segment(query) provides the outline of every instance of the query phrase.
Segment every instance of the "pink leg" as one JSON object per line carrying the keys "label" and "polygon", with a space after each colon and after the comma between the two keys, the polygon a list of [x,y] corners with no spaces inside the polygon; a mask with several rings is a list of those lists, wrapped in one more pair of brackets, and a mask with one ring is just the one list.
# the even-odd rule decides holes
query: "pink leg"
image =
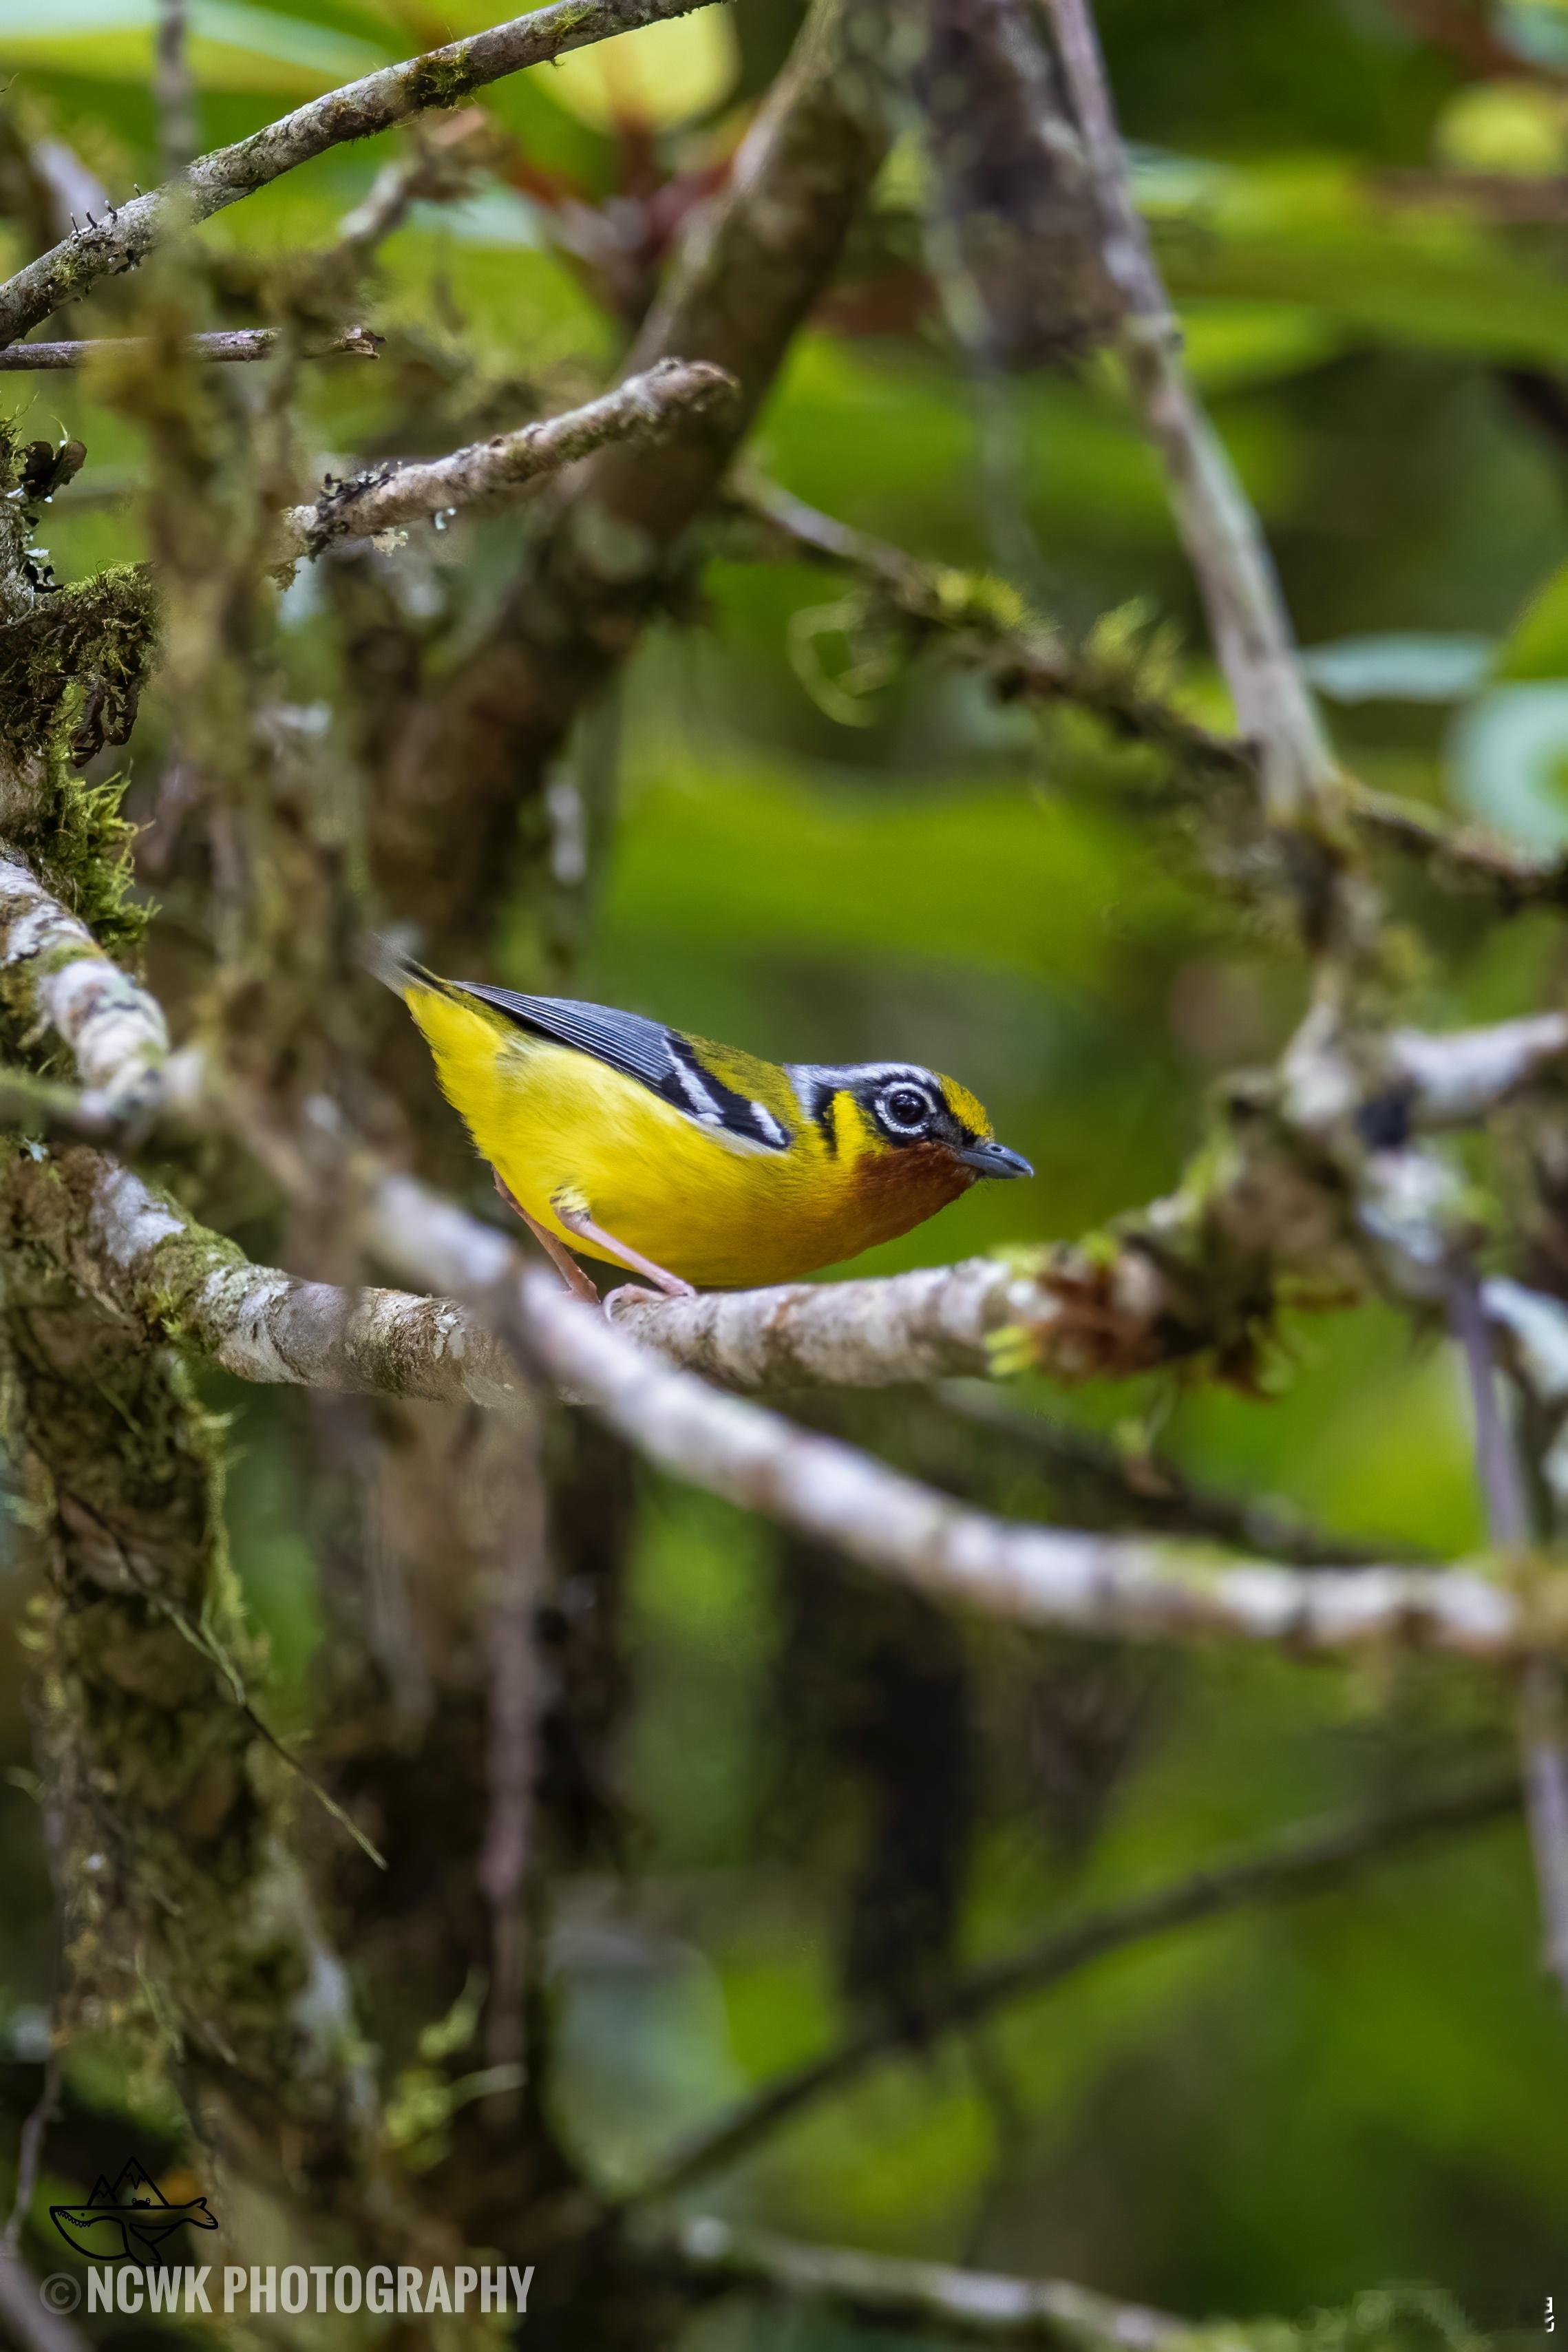
{"label": "pink leg", "polygon": [[616,1239],[581,1213],[563,1207],[558,1199],[551,1203],[562,1223],[586,1242],[622,1262],[628,1269],[641,1274],[671,1297],[695,1296],[692,1286]]}
{"label": "pink leg", "polygon": [[498,1171],[493,1171],[496,1189],[501,1197],[528,1227],[561,1274],[567,1288],[574,1297],[597,1306],[600,1297],[590,1278],[558,1240],[523,1210]]}

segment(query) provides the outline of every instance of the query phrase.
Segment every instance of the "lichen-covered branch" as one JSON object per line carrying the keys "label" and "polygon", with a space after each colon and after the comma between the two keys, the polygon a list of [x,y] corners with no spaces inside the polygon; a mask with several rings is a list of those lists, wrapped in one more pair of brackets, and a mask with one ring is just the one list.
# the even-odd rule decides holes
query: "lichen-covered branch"
{"label": "lichen-covered branch", "polygon": [[816,2305],[874,2327],[939,2334],[945,2341],[1046,2347],[1046,2352],[1157,2352],[1185,2336],[1185,2323],[1141,2305],[1125,2305],[1067,2282],[979,2273],[931,2263],[878,2255],[843,2247],[809,2244],[739,2228],[715,2217],[699,2216],[645,2227],[638,2234],[644,2247],[714,2294],[733,2292]]}
{"label": "lichen-covered branch", "polygon": [[281,560],[316,556],[338,541],[368,537],[463,506],[506,495],[614,443],[645,446],[721,407],[734,394],[734,383],[717,367],[667,360],[579,408],[432,460],[385,467],[328,486],[313,503],[289,509],[279,520],[279,552]]}
{"label": "lichen-covered branch", "polygon": [[23,1029],[50,1028],[72,1054],[80,1083],[88,1090],[89,1110],[100,1108],[111,1118],[130,1120],[144,1113],[163,1093],[169,1069],[169,1038],[162,1010],[100,948],[85,923],[65,910],[21,861],[0,854],[0,972],[13,1009],[23,1009]]}
{"label": "lichen-covered branch", "polygon": [[[1245,1378],[1286,1281],[1314,1278],[1320,1294],[1344,1299],[1373,1280],[1390,1278],[1429,1296],[1430,1271],[1417,1264],[1424,1220],[1439,1211],[1442,1172],[1408,1147],[1414,1136],[1472,1122],[1561,1066],[1568,1054],[1568,1017],[1550,1013],[1448,1034],[1395,1030],[1352,1061],[1331,1036],[1304,1030],[1280,1078],[1238,1086],[1180,1192],[1087,1242],[886,1277],[663,1301],[630,1286],[611,1294],[606,1311],[615,1324],[647,1347],[732,1391],[888,1384],[1032,1366],[1058,1378],[1121,1377],[1202,1354]],[[1343,1161],[1357,1155],[1373,1197],[1372,1210],[1358,1213]]]}
{"label": "lichen-covered branch", "polygon": [[740,1398],[719,1395],[688,1373],[669,1370],[563,1293],[552,1276],[528,1274],[521,1290],[527,1346],[560,1385],[587,1404],[647,1459],[744,1507],[776,1518],[868,1567],[947,1603],[1029,1624],[1123,1638],[1226,1638],[1281,1643],[1300,1654],[1409,1645],[1504,1658],[1558,1637],[1560,1610],[1568,1623],[1568,1597],[1547,1573],[1521,1591],[1492,1580],[1481,1568],[1426,1571],[1392,1565],[1349,1571],[1290,1570],[1270,1562],[1240,1560],[1173,1539],[1116,1538],[1007,1523],[967,1508],[834,1440],[807,1433]]}
{"label": "lichen-covered branch", "polygon": [[65,303],[78,299],[100,278],[132,268],[147,256],[172,215],[202,221],[335,146],[374,135],[429,109],[453,107],[479,88],[558,56],[644,25],[681,16],[713,0],[555,0],[550,5],[377,72],[313,100],[249,137],[196,159],[174,188],[134,197],[57,245],[0,286],[0,343],[12,342]]}
{"label": "lichen-covered branch", "polygon": [[353,1288],[307,1281],[248,1261],[235,1244],[190,1220],[175,1202],[103,1153],[81,1149],[62,1152],[54,1163],[62,1213],[53,1231],[60,1262],[84,1290],[125,1318],[238,1378],[253,1382],[498,1407],[512,1405],[521,1389],[517,1371],[481,1318],[449,1300],[367,1286]]}
{"label": "lichen-covered branch", "polygon": [[[16,343],[0,348],[0,373],[70,372],[100,360],[125,358],[152,353],[153,347],[142,338],[102,338],[84,341]],[[271,329],[237,329],[199,333],[187,338],[185,355],[212,363],[247,362],[267,359],[279,348],[279,331]],[[299,356],[314,359],[338,355],[377,359],[384,339],[366,329],[356,325],[326,342],[309,346]]]}
{"label": "lichen-covered branch", "polygon": [[[437,1291],[479,1303],[511,1342],[649,1458],[745,1507],[766,1513],[935,1598],[1028,1622],[1114,1635],[1190,1638],[1213,1633],[1328,1651],[1407,1642],[1484,1657],[1520,1654],[1558,1637],[1568,1611],[1552,1577],[1515,1590],[1475,1571],[1428,1572],[1395,1565],[1306,1573],[1267,1561],[1231,1561],[1195,1545],[1011,1525],[963,1507],[847,1446],[799,1428],[667,1365],[564,1296],[554,1275],[526,1272],[508,1240],[403,1178],[368,1183],[363,1235],[378,1255]],[[346,1295],[254,1272],[209,1235],[190,1246],[181,1215],[125,1171],[84,1150],[51,1172],[81,1200],[71,1232],[82,1232],[139,1308],[247,1378],[297,1380],[304,1373],[411,1388],[434,1360],[448,1387],[473,1395],[472,1326],[441,1318],[423,1327],[404,1300],[350,1307]],[[1315,1106],[1320,1144],[1355,1117],[1330,1044],[1302,1033],[1285,1089]],[[1426,1261],[1397,1223],[1397,1184],[1385,1184],[1376,1245],[1423,1279]],[[154,1006],[140,991],[110,1007],[132,1067],[141,1067]],[[1307,1179],[1284,1202],[1317,1263],[1326,1256],[1323,1213]],[[1142,1250],[1123,1252],[1127,1265],[1159,1269],[1155,1238],[1200,1214],[1178,1200],[1151,1213]],[[61,919],[23,867],[13,868],[17,922],[39,929]],[[94,1013],[68,989],[58,1017],[74,1027],[79,1051],[104,1052]],[[1258,1162],[1230,1182],[1230,1215],[1256,1215]],[[506,1390],[493,1357],[482,1360],[479,1392]],[[70,926],[66,976],[92,943]],[[1419,1194],[1410,1227],[1424,1235],[1432,1204]],[[659,1309],[717,1316],[731,1301]],[[1086,1282],[1107,1270],[1089,1261],[1079,1272]],[[1161,1328],[1144,1298],[1144,1329]],[[1511,1084],[1518,1053],[1502,1058]],[[764,1293],[761,1320],[777,1309]]]}

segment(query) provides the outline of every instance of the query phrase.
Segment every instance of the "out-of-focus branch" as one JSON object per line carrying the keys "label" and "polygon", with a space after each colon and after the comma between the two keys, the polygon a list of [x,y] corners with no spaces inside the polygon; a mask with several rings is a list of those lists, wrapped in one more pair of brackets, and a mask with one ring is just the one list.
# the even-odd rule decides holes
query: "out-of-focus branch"
{"label": "out-of-focus branch", "polygon": [[415,127],[416,152],[384,166],[363,198],[339,221],[334,252],[363,267],[381,243],[402,225],[415,202],[452,197],[463,192],[472,167],[497,141],[495,120],[481,108],[470,108],[436,122],[423,121]]}
{"label": "out-of-focus branch", "polygon": [[[121,359],[151,352],[153,347],[142,338],[111,338],[72,341],[14,343],[0,349],[0,372],[71,372],[100,359]],[[241,329],[193,334],[184,344],[185,355],[211,362],[242,362],[268,359],[279,346],[279,333],[271,329]],[[342,355],[375,360],[384,339],[363,327],[352,327],[328,342],[310,346],[298,355],[310,360]]]}
{"label": "out-of-focus branch", "polygon": [[1000,699],[1070,702],[1091,711],[1117,733],[1161,751],[1174,761],[1205,776],[1256,781],[1257,757],[1249,744],[1205,727],[1141,682],[1135,661],[1070,646],[1047,625],[1031,618],[1014,591],[925,561],[820,512],[773,484],[752,484],[728,504],[728,513],[752,525],[777,550],[848,574],[863,583],[908,626],[916,647],[933,644],[986,677]]}
{"label": "out-of-focus branch", "polygon": [[[1047,1483],[1061,1481],[1073,1496],[1088,1496],[1103,1523],[1150,1526],[1266,1555],[1304,1568],[1366,1566],[1391,1557],[1391,1549],[1333,1536],[1283,1504],[1220,1490],[1190,1478],[1165,1454],[1124,1452],[1091,1431],[1021,1408],[1002,1392],[975,1381],[948,1381],[938,1389],[941,1410],[1005,1445],[1011,1459],[1033,1464]],[[1394,1547],[1414,1565],[1427,1564],[1431,1557],[1415,1547]]]}
{"label": "out-of-focus branch", "polygon": [[666,596],[684,534],[717,492],[735,449],[767,395],[795,332],[826,287],[886,151],[887,0],[820,0],[739,150],[724,189],[698,217],[626,364],[636,374],[671,356],[720,367],[739,384],[739,398],[669,440],[657,455],[606,447],[563,489],[560,509],[526,552],[525,568],[484,638],[454,667],[442,692],[426,691],[365,714],[365,754],[375,773],[367,801],[372,866],[384,903],[394,916],[418,921],[434,961],[459,937],[471,948],[514,877],[519,807],[537,796],[566,731],[632,650]]}
{"label": "out-of-focus branch", "polygon": [[[858,1453],[668,1368],[564,1296],[554,1275],[524,1273],[510,1242],[404,1179],[384,1179],[371,1196],[364,1234],[378,1255],[462,1299],[516,1297],[516,1338],[529,1358],[649,1459],[744,1507],[776,1517],[869,1567],[949,1603],[1034,1624],[1131,1638],[1221,1637],[1281,1643],[1300,1653],[1404,1643],[1504,1658],[1552,1638],[1564,1611],[1555,1580],[1543,1577],[1524,1594],[1467,1570],[1423,1571],[1395,1565],[1306,1572],[1263,1561],[1230,1561],[1203,1547],[1159,1538],[1113,1538],[1007,1523],[964,1507]],[[506,1374],[449,1304],[307,1284],[250,1266],[232,1246],[199,1231],[127,1171],[85,1150],[58,1160],[55,1252],[77,1282],[246,1378],[505,1402]]]}
{"label": "out-of-focus branch", "polygon": [[195,90],[188,48],[189,27],[186,0],[158,0],[153,60],[153,96],[158,119],[163,177],[172,182],[187,170],[199,146]]}
{"label": "out-of-focus branch", "polygon": [[1448,888],[1486,894],[1507,914],[1532,905],[1568,908],[1568,856],[1536,857],[1478,825],[1455,826],[1441,812],[1358,784],[1349,793],[1348,814],[1361,831],[1425,866],[1432,881]]}
{"label": "out-of-focus branch", "polygon": [[108,210],[108,197],[100,181],[68,143],[55,136],[27,137],[9,108],[0,108],[0,211],[19,224],[34,252],[69,235],[78,220]]}
{"label": "out-of-focus branch", "polygon": [[0,2320],[11,2330],[19,2352],[89,2352],[88,2339],[66,2318],[43,2301],[39,2284],[16,2252],[0,2246]]}
{"label": "out-of-focus branch", "polygon": [[670,434],[676,426],[710,415],[735,395],[734,382],[716,366],[667,360],[581,407],[431,461],[385,467],[326,488],[313,504],[290,509],[279,520],[279,559],[312,557],[340,540],[367,537],[457,508],[510,493],[614,443],[645,446]]}
{"label": "out-of-focus branch", "polygon": [[[1543,1960],[1563,1995],[1568,1997],[1568,1730],[1565,1727],[1562,1672],[1558,1658],[1542,1654],[1530,1658],[1523,1665],[1519,1709],[1519,1731],[1527,1811],[1543,1928]],[[1484,1498],[1490,1541],[1500,1559],[1524,1559],[1532,1531],[1517,1437],[1500,1399],[1493,1340],[1481,1286],[1469,1263],[1462,1262],[1454,1273],[1451,1314],[1469,1386],[1478,1479]]]}
{"label": "out-of-focus branch", "polygon": [[[1197,789],[1229,781],[1260,793],[1260,767],[1253,744],[1206,727],[1148,684],[1134,651],[1072,644],[1028,614],[1016,595],[994,583],[924,561],[810,507],[774,484],[752,484],[728,503],[727,512],[757,533],[764,550],[832,568],[861,583],[877,611],[892,615],[909,633],[913,650],[932,647],[984,677],[1000,700],[1072,704],[1095,715],[1114,735],[1158,751]],[[1568,906],[1568,858],[1538,859],[1475,825],[1456,826],[1442,812],[1380,793],[1348,776],[1342,784],[1344,814],[1360,835],[1419,864],[1439,887],[1489,896],[1505,914],[1533,904]]]}
{"label": "out-of-focus branch", "polygon": [[718,2218],[701,2216],[643,2225],[638,2242],[689,2280],[694,2278],[714,2294],[739,2291],[826,2306],[868,2326],[916,2332],[933,2331],[949,2340],[998,2346],[1035,2346],[1054,2352],[1157,2352],[1186,2333],[1184,2323],[1143,2306],[1124,2305],[1069,2283],[972,2272],[946,2265],[876,2255],[847,2248],[813,2245],[735,2228]]}
{"label": "out-of-focus branch", "polygon": [[1248,1906],[1300,1898],[1340,1886],[1404,1847],[1429,1837],[1478,1827],[1517,1810],[1521,1793],[1514,1774],[1497,1774],[1436,1796],[1322,1829],[1300,1830],[1100,1911],[1018,1952],[963,1975],[911,2028],[908,2021],[890,2018],[865,2027],[823,2056],[763,2087],[713,2126],[700,2131],[644,2185],[624,2200],[627,2205],[655,2204],[742,2158],[808,2105],[842,2092],[871,2067],[950,2031],[973,2023],[1005,2003],[1046,1990],[1112,1952]]}
{"label": "out-of-focus branch", "polygon": [[1133,198],[1089,0],[1047,0],[1047,9],[1100,205],[1106,266],[1128,306],[1123,348],[1132,388],[1169,475],[1173,509],[1205,605],[1218,658],[1234,698],[1243,733],[1258,746],[1265,804],[1276,822],[1323,829],[1338,780],[1337,765],[1296,656],[1293,635],[1268,548],[1222,443],[1192,390],[1181,360],[1181,336]]}
{"label": "out-of-focus branch", "polygon": [[552,4],[363,78],[312,100],[246,139],[196,159],[174,188],[137,196],[57,245],[0,287],[0,341],[12,341],[64,303],[78,299],[100,278],[135,268],[162,235],[174,196],[177,216],[201,221],[333,147],[372,135],[432,108],[451,108],[479,88],[552,58],[641,26],[687,14],[712,0],[554,0]]}

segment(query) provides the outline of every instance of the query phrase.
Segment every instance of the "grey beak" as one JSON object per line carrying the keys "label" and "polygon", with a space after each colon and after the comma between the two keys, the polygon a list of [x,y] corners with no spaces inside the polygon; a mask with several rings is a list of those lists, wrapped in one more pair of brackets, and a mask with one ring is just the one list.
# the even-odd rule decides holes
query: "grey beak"
{"label": "grey beak", "polygon": [[958,1151],[957,1157],[982,1176],[999,1179],[1034,1176],[1032,1165],[1023,1156],[994,1141],[980,1140]]}

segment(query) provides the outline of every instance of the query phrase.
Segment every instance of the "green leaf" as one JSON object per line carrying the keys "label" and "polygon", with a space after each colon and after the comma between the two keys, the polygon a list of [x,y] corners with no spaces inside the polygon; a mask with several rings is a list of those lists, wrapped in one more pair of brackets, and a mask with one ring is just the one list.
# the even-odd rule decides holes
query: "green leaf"
{"label": "green leaf", "polygon": [[1456,727],[1450,747],[1458,796],[1479,815],[1524,846],[1541,852],[1553,852],[1568,845],[1568,682],[1538,682],[1498,685],[1464,713]]}
{"label": "green leaf", "polygon": [[[191,0],[190,60],[198,85],[205,89],[309,97],[358,78],[393,60],[396,54],[307,19],[247,5],[245,0]],[[147,82],[152,71],[156,0],[65,0],[43,13],[29,0],[0,0],[0,61],[8,66],[64,72],[93,80]]]}
{"label": "green leaf", "polygon": [[1486,680],[1493,653],[1492,640],[1478,634],[1397,632],[1347,637],[1305,650],[1301,665],[1315,686],[1332,699],[1348,704],[1374,700],[1440,703],[1465,699]]}
{"label": "green leaf", "polygon": [[1552,573],[1529,602],[1499,652],[1493,667],[1498,679],[1526,680],[1568,677],[1568,567],[1567,563]]}

